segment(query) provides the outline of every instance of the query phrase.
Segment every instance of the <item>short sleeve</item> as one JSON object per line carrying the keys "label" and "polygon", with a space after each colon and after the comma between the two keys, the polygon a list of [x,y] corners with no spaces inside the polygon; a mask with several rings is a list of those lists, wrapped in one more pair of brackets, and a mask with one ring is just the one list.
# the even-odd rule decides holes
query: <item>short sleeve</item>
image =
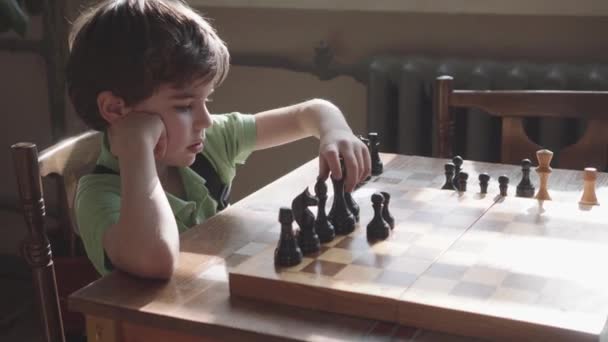
{"label": "short sleeve", "polygon": [[82,177],[78,186],[75,202],[75,215],[80,235],[88,257],[101,275],[107,274],[110,270],[108,269],[103,246],[103,237],[106,230],[109,226],[118,222],[120,211],[120,178],[116,175],[90,175]]}
{"label": "short sleeve", "polygon": [[226,176],[225,182],[231,181],[234,176],[235,164],[243,164],[255,148],[256,138],[256,131],[255,116],[246,114],[236,113],[224,114],[212,115],[213,123],[211,127],[206,130],[206,145],[203,152],[211,161],[222,176]]}

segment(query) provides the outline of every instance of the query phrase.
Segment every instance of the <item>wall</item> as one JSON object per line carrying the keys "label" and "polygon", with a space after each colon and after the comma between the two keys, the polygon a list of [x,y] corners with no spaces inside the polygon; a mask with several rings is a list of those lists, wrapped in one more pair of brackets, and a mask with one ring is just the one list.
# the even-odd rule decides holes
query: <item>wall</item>
{"label": "wall", "polygon": [[[529,59],[537,61],[593,62],[601,63],[608,61],[608,19],[600,17],[550,17],[528,16],[454,15],[437,14],[340,12],[300,10],[271,10],[215,7],[203,10],[214,22],[233,54],[246,53],[276,54],[307,63],[312,60],[313,48],[322,40],[328,41],[336,55],[336,60],[342,63],[354,63],[376,53],[412,53],[442,56],[479,57],[503,59]],[[329,99],[341,107],[354,130],[361,133],[365,132],[366,99],[364,86],[345,76],[323,83],[311,75],[283,70],[245,67],[233,67],[230,76],[216,93],[211,108],[215,112],[241,111],[251,113],[316,97]],[[0,153],[0,164],[8,166],[0,170],[0,198],[16,198],[9,150],[8,146],[18,140],[30,140],[38,143],[41,149],[50,143],[50,128],[44,61],[39,57],[20,53],[0,52],[0,99],[4,120],[1,126],[0,142],[5,146],[5,153]],[[234,185],[233,199],[238,199],[315,156],[318,146],[312,138],[289,146],[255,153],[241,169]],[[4,229],[0,241],[0,255],[4,252],[14,253],[25,228],[20,226],[22,218],[4,213],[0,217]],[[69,132],[78,131],[83,125],[69,113]],[[80,2],[70,0],[68,18],[73,17]],[[40,35],[39,23],[35,23],[30,36],[35,37]]]}
{"label": "wall", "polygon": [[[322,40],[328,42],[335,54],[336,61],[344,64],[357,63],[374,54],[394,53],[505,59],[525,59],[544,62],[563,61],[567,62],[600,63],[608,61],[608,38],[602,34],[608,27],[608,19],[600,17],[550,17],[528,16],[459,15],[397,13],[316,11],[303,10],[223,8],[198,8],[212,20],[233,54],[259,54],[284,56],[303,63],[312,62],[314,48]],[[315,81],[308,74],[255,68],[238,68],[233,68],[227,83],[216,92],[213,109],[233,108],[243,111],[259,110],[313,97],[326,97],[341,106],[354,130],[363,133],[366,129],[366,103],[364,86],[347,77],[328,82]],[[239,177],[235,183],[237,195],[248,192],[314,155],[316,145],[312,142],[307,144],[298,144],[275,151],[255,154],[241,174],[255,174],[257,179]],[[265,167],[275,156],[284,162],[277,167],[265,168],[263,172],[248,173]]]}

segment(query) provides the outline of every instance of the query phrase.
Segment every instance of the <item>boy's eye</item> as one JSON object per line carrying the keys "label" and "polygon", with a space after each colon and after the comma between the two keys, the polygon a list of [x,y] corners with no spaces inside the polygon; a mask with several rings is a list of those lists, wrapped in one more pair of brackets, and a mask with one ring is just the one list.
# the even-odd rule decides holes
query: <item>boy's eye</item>
{"label": "boy's eye", "polygon": [[192,106],[190,105],[186,105],[188,106],[176,106],[174,107],[176,111],[181,112],[187,112],[192,110]]}

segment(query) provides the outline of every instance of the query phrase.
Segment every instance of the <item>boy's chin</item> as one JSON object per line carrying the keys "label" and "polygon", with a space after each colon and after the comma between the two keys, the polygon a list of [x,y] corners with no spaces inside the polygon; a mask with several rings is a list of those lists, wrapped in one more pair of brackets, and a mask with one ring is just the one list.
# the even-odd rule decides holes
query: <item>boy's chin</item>
{"label": "boy's chin", "polygon": [[191,166],[194,162],[197,156],[193,155],[192,156],[188,156],[178,159],[169,161],[168,164],[169,165],[173,167],[187,167]]}

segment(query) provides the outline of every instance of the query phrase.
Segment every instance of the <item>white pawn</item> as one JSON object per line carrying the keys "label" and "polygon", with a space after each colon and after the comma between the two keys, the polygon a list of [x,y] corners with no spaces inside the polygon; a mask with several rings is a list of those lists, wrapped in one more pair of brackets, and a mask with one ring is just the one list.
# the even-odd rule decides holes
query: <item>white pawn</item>
{"label": "white pawn", "polygon": [[595,187],[597,176],[597,169],[590,167],[584,169],[584,173],[583,177],[584,183],[584,187],[582,197],[578,204],[587,205],[599,205],[596,195],[595,191]]}
{"label": "white pawn", "polygon": [[538,191],[535,198],[539,200],[552,200],[547,190],[548,186],[548,180],[549,176],[552,171],[550,164],[553,157],[553,152],[546,149],[542,149],[538,151],[537,150],[536,154],[538,161],[538,166],[536,169],[540,179],[540,183]]}

